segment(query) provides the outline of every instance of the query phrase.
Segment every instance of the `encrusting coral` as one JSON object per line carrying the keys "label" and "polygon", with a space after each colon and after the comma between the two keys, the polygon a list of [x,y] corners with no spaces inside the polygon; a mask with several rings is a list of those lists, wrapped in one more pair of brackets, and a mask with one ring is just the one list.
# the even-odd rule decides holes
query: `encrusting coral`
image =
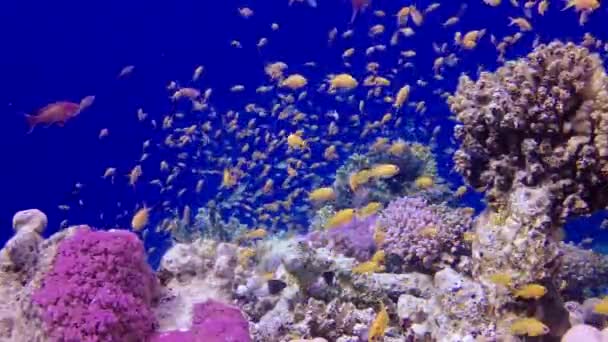
{"label": "encrusting coral", "polygon": [[[600,58],[583,47],[570,43],[553,42],[547,45],[540,45],[524,58],[508,62],[495,72],[482,72],[476,82],[465,76],[461,76],[457,92],[447,100],[460,123],[455,129],[455,136],[462,143],[454,156],[455,168],[471,186],[485,193],[489,208],[476,219],[475,228],[476,237],[473,243],[473,276],[484,285],[491,302],[501,335],[509,335],[508,324],[523,314],[524,308],[511,305],[515,300],[508,289],[491,281],[493,275],[498,273],[507,274],[512,277],[511,288],[543,281],[550,289],[558,289],[551,281],[555,277],[560,260],[559,246],[556,237],[558,229],[569,216],[586,214],[605,207],[608,202],[608,196],[605,190],[608,184],[608,81]],[[546,297],[559,298],[553,290]],[[550,334],[560,331],[550,326]]]}

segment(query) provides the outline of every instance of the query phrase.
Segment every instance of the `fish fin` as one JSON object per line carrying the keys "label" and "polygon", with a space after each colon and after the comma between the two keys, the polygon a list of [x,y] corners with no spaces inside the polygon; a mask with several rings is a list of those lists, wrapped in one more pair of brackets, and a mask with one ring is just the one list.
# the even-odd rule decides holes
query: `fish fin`
{"label": "fish fin", "polygon": [[359,9],[353,8],[350,23],[353,24],[356,18],[359,11],[357,10]]}
{"label": "fish fin", "polygon": [[38,123],[36,116],[32,115],[24,114],[28,128],[27,134],[31,134]]}

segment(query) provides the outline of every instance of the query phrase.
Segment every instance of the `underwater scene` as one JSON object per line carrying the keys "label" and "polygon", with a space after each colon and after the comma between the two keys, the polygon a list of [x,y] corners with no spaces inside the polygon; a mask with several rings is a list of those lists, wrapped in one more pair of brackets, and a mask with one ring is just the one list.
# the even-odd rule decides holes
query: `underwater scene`
{"label": "underwater scene", "polygon": [[0,227],[0,342],[373,342],[608,341],[608,12],[600,0],[247,0],[111,1],[5,2],[0,6],[2,33],[0,112],[1,190]]}

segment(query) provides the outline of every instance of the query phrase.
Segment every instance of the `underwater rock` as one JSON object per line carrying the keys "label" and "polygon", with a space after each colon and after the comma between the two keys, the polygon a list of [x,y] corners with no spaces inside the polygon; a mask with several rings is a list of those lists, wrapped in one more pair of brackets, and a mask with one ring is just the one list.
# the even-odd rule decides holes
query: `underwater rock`
{"label": "underwater rock", "polygon": [[369,291],[381,293],[396,299],[403,294],[413,294],[419,297],[429,298],[433,292],[433,280],[431,276],[419,273],[392,274],[388,273],[374,273],[367,275],[362,275],[353,279],[354,286],[363,286]]}
{"label": "underwater rock", "polygon": [[32,231],[37,233],[42,234],[48,223],[47,216],[41,211],[37,209],[27,209],[29,210],[20,211],[15,214],[13,218],[13,228],[16,233],[23,230]]}
{"label": "underwater rock", "polygon": [[317,280],[326,271],[330,269],[333,264],[331,256],[329,252],[323,249],[312,249],[306,242],[300,241],[294,241],[291,253],[283,255],[282,262],[284,265],[286,270],[298,279],[301,287],[305,289]]}
{"label": "underwater rock", "polygon": [[602,331],[592,326],[584,324],[581,324],[571,327],[562,338],[561,341],[564,342],[604,342],[608,341],[608,331]]}

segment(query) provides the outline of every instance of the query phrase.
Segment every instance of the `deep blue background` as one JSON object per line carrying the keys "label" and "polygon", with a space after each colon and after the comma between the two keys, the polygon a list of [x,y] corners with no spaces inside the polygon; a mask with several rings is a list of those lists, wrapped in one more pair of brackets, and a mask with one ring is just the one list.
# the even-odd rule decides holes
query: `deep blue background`
{"label": "deep blue background", "polygon": [[[120,222],[99,222],[98,215],[109,204],[122,201],[130,211],[142,196],[125,187],[109,188],[98,184],[106,166],[118,167],[121,178],[141,155],[141,142],[151,137],[149,128],[138,122],[135,113],[140,106],[156,118],[171,110],[165,87],[172,80],[189,80],[196,65],[205,65],[204,85],[223,90],[236,82],[256,87],[263,79],[263,62],[281,60],[293,65],[313,60],[333,72],[341,50],[327,48],[327,32],[335,25],[342,31],[349,25],[350,2],[340,0],[319,0],[319,8],[311,9],[300,3],[288,8],[286,0],[234,1],[230,0],[162,1],[4,1],[0,2],[0,183],[0,246],[11,234],[11,217],[17,210],[39,208],[49,215],[49,232],[56,230],[61,220],[68,217],[71,223],[88,223],[111,226],[128,225],[128,218]],[[449,30],[442,29],[439,24],[455,13],[461,4],[447,0],[418,30],[411,47],[419,53],[415,61],[422,75],[430,76],[430,66],[434,58],[430,53],[430,43],[436,40],[451,41],[456,29],[463,31],[485,28],[489,31],[477,50],[463,54],[464,59],[446,82],[453,88],[458,74],[462,71],[474,72],[479,65],[489,69],[495,68],[495,52],[488,39],[490,32],[499,37],[516,31],[508,26],[508,16],[520,16],[506,1],[498,8],[491,8],[477,0],[470,1],[460,24]],[[86,95],[96,95],[95,103],[88,111],[62,128],[38,129],[27,136],[23,115],[57,100],[78,101]],[[560,12],[561,3],[552,0],[552,9],[545,17],[532,19],[535,30],[513,53],[524,53],[537,32],[546,41],[550,38],[578,38],[583,33],[573,12]],[[593,14],[585,29],[602,38],[607,38],[606,13],[603,9]],[[385,9],[389,16],[411,1],[374,1],[373,8]],[[447,107],[435,97],[429,97],[429,115],[448,118]],[[67,214],[57,210],[57,204],[72,203],[78,198],[85,200],[84,208],[74,208]],[[236,12],[241,5],[254,8],[255,16],[245,21]],[[256,51],[255,42],[265,35],[271,42],[261,55]],[[125,65],[136,65],[133,74],[119,81],[116,76]],[[357,19],[355,25],[365,29],[372,19],[370,11]],[[86,184],[79,197],[72,194],[76,181]],[[100,128],[109,128],[110,136],[101,142],[98,138]],[[237,50],[230,47],[229,41],[239,39],[246,48]],[[219,104],[230,99],[221,92],[214,99]],[[270,22],[277,22],[281,28],[278,32],[271,32]],[[444,175],[449,173],[449,164],[442,164]],[[419,7],[424,7],[431,2],[424,1]]]}

